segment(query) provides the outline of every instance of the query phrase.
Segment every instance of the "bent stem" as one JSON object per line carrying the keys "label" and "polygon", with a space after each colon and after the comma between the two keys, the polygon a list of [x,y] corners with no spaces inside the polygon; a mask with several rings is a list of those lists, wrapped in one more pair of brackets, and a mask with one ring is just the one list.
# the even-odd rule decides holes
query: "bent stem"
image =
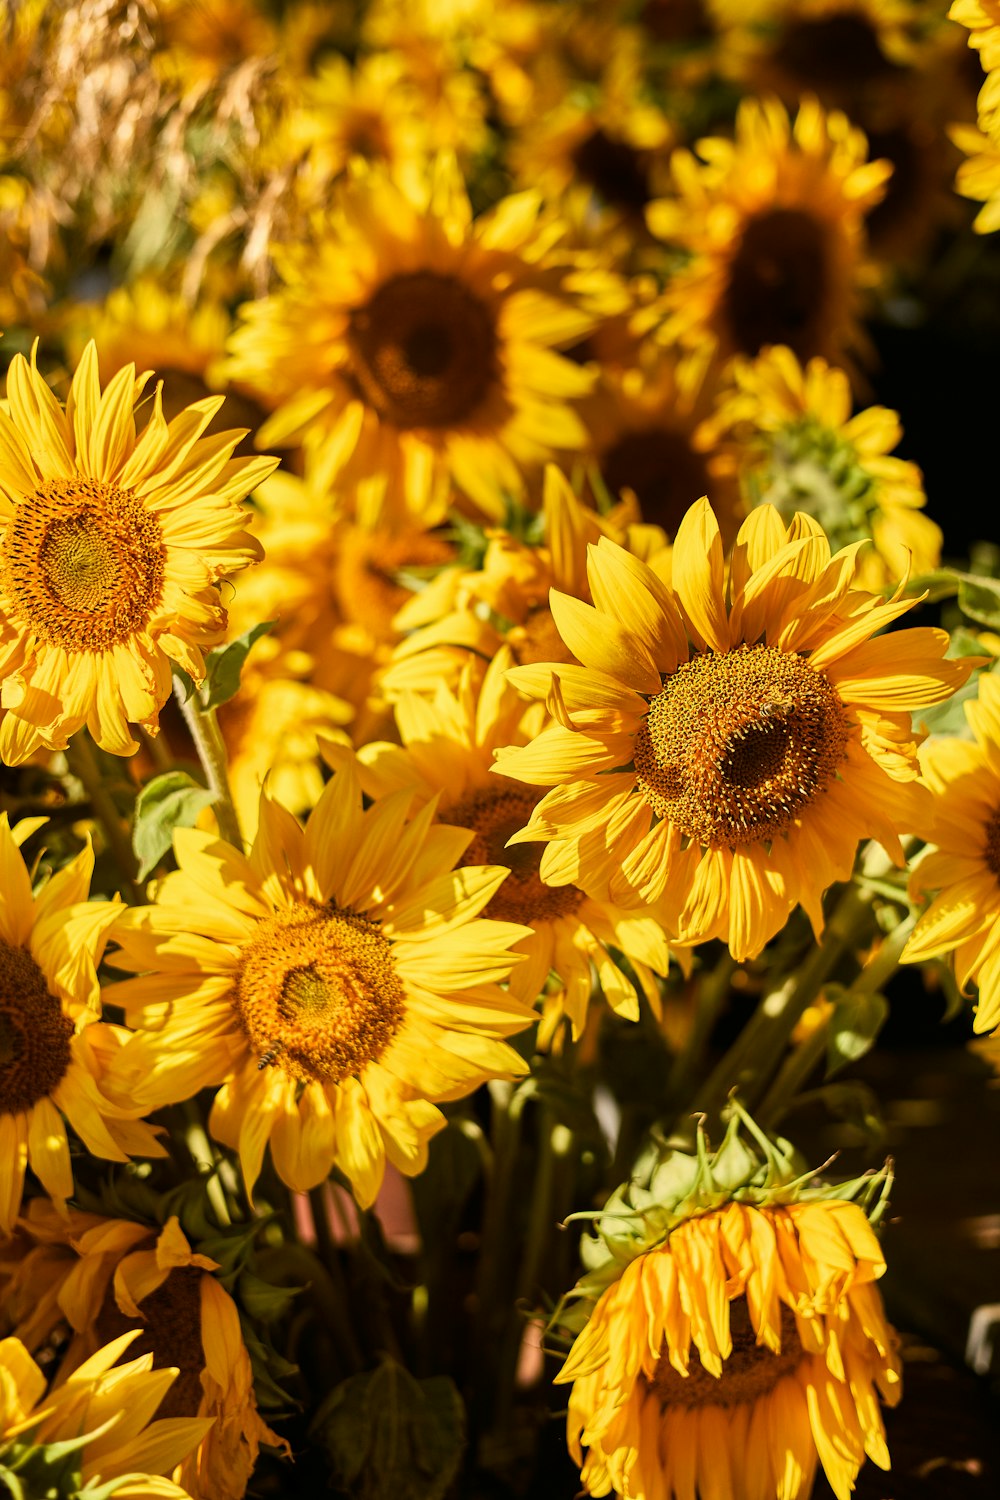
{"label": "bent stem", "polygon": [[127,830],[127,823],[118,810],[101,773],[88,732],[84,730],[77,734],[67,747],[65,753],[70,769],[84,787],[92,811],[100,823],[110,850],[120,869],[129,898],[133,904],[142,904],[144,900],[143,892],[137,880],[138,866]]}
{"label": "bent stem", "polygon": [[221,837],[238,849],[243,850],[243,840],[229,782],[226,750],[214,707],[206,709],[199,704],[196,690],[185,697],[182,685],[175,676],[175,694],[196,749],[208,786],[214,797],[213,808]]}

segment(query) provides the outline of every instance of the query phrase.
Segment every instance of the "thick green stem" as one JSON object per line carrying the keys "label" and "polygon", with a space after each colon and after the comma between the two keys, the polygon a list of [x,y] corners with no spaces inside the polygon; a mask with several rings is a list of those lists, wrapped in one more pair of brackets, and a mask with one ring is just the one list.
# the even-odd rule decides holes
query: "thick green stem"
{"label": "thick green stem", "polygon": [[207,786],[214,796],[213,808],[222,838],[238,849],[243,850],[243,840],[229,784],[226,750],[214,708],[205,709],[199,703],[196,691],[183,699],[181,686],[175,678],[175,691],[205,775]]}
{"label": "thick green stem", "polygon": [[697,1078],[712,1032],[721,1010],[731,991],[731,981],[738,964],[725,951],[713,970],[705,975],[698,988],[697,1006],[689,1035],[674,1060],[668,1078],[668,1096],[677,1109],[682,1108],[693,1081]]}
{"label": "thick green stem", "polygon": [[102,827],[109,849],[118,865],[130,900],[135,904],[141,904],[144,900],[143,892],[137,881],[138,866],[129,837],[127,822],[119,812],[103,778],[87,731],[80,731],[70,743],[65,753],[70,769],[83,785],[92,810]]}

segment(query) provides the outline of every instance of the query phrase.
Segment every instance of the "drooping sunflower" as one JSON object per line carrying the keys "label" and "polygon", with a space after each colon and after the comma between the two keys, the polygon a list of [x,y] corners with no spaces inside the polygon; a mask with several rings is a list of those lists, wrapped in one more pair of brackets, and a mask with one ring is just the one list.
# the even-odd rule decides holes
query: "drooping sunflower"
{"label": "drooping sunflower", "polygon": [[976,741],[936,736],[920,749],[921,768],[933,794],[932,819],[918,830],[937,846],[915,869],[910,881],[913,898],[937,891],[927,911],[922,915],[902,954],[902,962],[919,962],[951,953],[960,988],[975,984],[979,990],[974,1029],[981,1034],[1000,1026],[1000,676],[983,674],[980,679],[978,700],[966,703],[965,712]]}
{"label": "drooping sunflower", "polygon": [[12,832],[6,813],[0,814],[0,1177],[0,1236],[10,1234],[19,1214],[26,1171],[29,1167],[55,1201],[62,1205],[74,1190],[67,1124],[95,1157],[124,1162],[131,1155],[164,1155],[152,1129],[141,1121],[142,1108],[115,1101],[105,1091],[106,1070],[126,1039],[124,1029],[101,1022],[97,971],[111,928],[123,910],[118,902],[87,901],[95,857],[88,846],[35,894],[19,845],[40,827],[39,819],[22,820]]}
{"label": "drooping sunflower", "polygon": [[477,918],[509,871],[493,866],[454,867],[471,840],[467,831],[432,824],[431,807],[408,821],[409,791],[382,799],[364,811],[356,770],[349,759],[328,785],[304,828],[264,793],[256,839],[249,857],[197,830],[176,830],[173,841],[179,869],[159,883],[157,904],[127,912],[114,934],[122,949],[109,961],[138,975],[108,991],[138,1030],[117,1062],[116,1088],[148,1108],[187,1098],[206,1087],[218,1088],[209,1123],[215,1136],[238,1151],[248,1190],[253,1190],[267,1144],[281,1179],[298,1192],[318,1185],[335,1165],[349,1179],[359,1203],[370,1206],[381,1184],[386,1156],[406,1175],[416,1175],[425,1165],[428,1139],[445,1123],[435,1101],[461,1097],[489,1078],[522,1074],[527,1065],[501,1038],[528,1026],[534,1013],[498,988],[517,960],[508,950],[529,932],[523,925]]}
{"label": "drooping sunflower", "polygon": [[66,1323],[73,1332],[60,1353],[61,1382],[103,1345],[140,1325],[131,1353],[151,1356],[155,1368],[173,1367],[178,1375],[158,1410],[160,1417],[173,1419],[209,1418],[209,1428],[173,1476],[187,1491],[224,1500],[242,1500],[262,1444],[284,1446],[259,1416],[250,1362],[236,1305],[217,1278],[219,1263],[193,1248],[174,1215],[160,1227],[71,1209],[60,1215],[47,1200],[34,1199],[21,1223],[25,1251],[4,1294],[13,1315],[13,1332],[32,1353]]}
{"label": "drooping sunflower", "polygon": [[942,531],[922,512],[926,501],[918,466],[891,455],[902,434],[897,413],[882,407],[869,407],[853,415],[850,384],[846,374],[816,356],[804,368],[788,347],[766,348],[755,360],[734,359],[714,414],[701,426],[696,442],[713,455],[716,467],[738,479],[746,512],[761,503],[773,504],[787,523],[798,510],[814,516],[837,547],[867,536],[874,544],[860,554],[856,585],[874,590],[890,586],[907,570],[918,575],[938,566]]}
{"label": "drooping sunflower", "polygon": [[[670,955],[664,930],[653,915],[619,910],[608,902],[594,901],[573,885],[546,886],[539,872],[541,850],[526,844],[507,849],[507,837],[525,823],[540,795],[520,783],[490,774],[497,748],[530,742],[548,719],[542,704],[527,704],[503,678],[514,659],[508,647],[502,647],[485,670],[471,659],[464,669],[456,692],[442,682],[432,699],[406,693],[395,703],[395,719],[402,746],[376,741],[358,751],[362,784],[369,796],[411,787],[422,806],[434,799],[442,821],[471,831],[473,838],[462,859],[463,866],[482,862],[506,867],[511,871],[485,910],[487,917],[524,924],[531,931],[513,950],[527,956],[511,973],[509,991],[527,1005],[533,1005],[546,987],[541,1041],[549,1040],[566,1014],[575,1038],[583,1028],[591,992],[592,963],[606,1000],[615,1012],[635,1021],[639,1016],[638,991],[608,950],[617,949],[626,955],[655,1014],[660,1014],[660,999],[653,974],[666,975]],[[551,971],[557,980],[545,987]]]}
{"label": "drooping sunflower", "polygon": [[542,869],[547,882],[578,884],[621,905],[664,901],[666,923],[683,945],[720,937],[738,960],[756,955],[800,902],[819,933],[824,889],[851,873],[859,840],[874,836],[901,865],[900,829],[913,827],[926,791],[918,782],[910,711],[948,697],[968,676],[972,664],[944,660],[948,633],[924,627],[871,639],[917,602],[896,596],[887,602],[850,587],[860,542],[832,556],[828,540],[812,518],[798,514],[787,528],[771,505],[757,508],[740,528],[727,587],[719,525],[705,500],[691,508],[674,538],[672,587],[606,538],[591,548],[588,563],[593,606],[552,591],[552,615],[577,665],[545,663],[515,668],[509,676],[521,691],[548,701],[559,722],[525,747],[502,754],[496,769],[528,784],[551,787],[515,840],[551,841]]}
{"label": "drooping sunflower", "polygon": [[0,759],[18,765],[40,747],[61,748],[85,724],[101,746],[123,756],[138,748],[129,724],[156,731],[159,709],[169,695],[172,660],[199,681],[204,673],[203,649],[222,640],[227,616],[220,600],[219,580],[244,568],[259,555],[240,502],[275,465],[273,459],[232,459],[241,431],[202,436],[224,400],[221,396],[196,402],[167,424],[158,388],[145,425],[137,435],[135,409],[149,376],[126,366],[101,392],[94,344],[80,358],[65,411],[31,362],[15,355],[7,376],[7,410],[0,411],[0,660],[4,712],[0,727]]}
{"label": "drooping sunflower", "polygon": [[503,516],[503,495],[523,492],[525,476],[559,451],[581,445],[586,435],[572,402],[588,390],[594,377],[556,352],[589,332],[596,315],[572,289],[571,269],[551,250],[559,225],[540,221],[541,199],[534,192],[510,197],[475,221],[453,156],[443,155],[411,194],[378,169],[351,174],[317,244],[287,246],[274,252],[284,286],[273,296],[242,306],[243,325],[231,339],[230,375],[254,388],[276,410],[260,433],[261,444],[306,445],[318,489],[336,487],[372,515],[379,501],[392,516],[443,509],[453,484],[490,517]]}
{"label": "drooping sunflower", "polygon": [[840,111],[824,112],[813,99],[804,100],[793,122],[779,101],[747,99],[738,108],[734,141],[714,137],[673,155],[675,194],[649,205],[648,220],[652,232],[691,256],[665,290],[660,339],[697,347],[713,346],[721,359],[736,354],[755,355],[766,345],[787,344],[801,361],[819,355],[838,363],[864,343],[858,317],[863,289],[875,279],[865,247],[864,216],[881,198],[892,167],[885,161],[868,161],[866,136]]}
{"label": "drooping sunflower", "polygon": [[[128,1500],[192,1500],[189,1491],[167,1477],[203,1437],[212,1419],[149,1419],[160,1408],[179,1372],[172,1368],[153,1370],[151,1354],[118,1364],[137,1334],[131,1332],[111,1341],[92,1355],[66,1382],[48,1390],[46,1376],[17,1337],[0,1340],[0,1470],[17,1484],[16,1494],[93,1493],[128,1496]],[[60,1474],[60,1489],[50,1489],[53,1473]]]}

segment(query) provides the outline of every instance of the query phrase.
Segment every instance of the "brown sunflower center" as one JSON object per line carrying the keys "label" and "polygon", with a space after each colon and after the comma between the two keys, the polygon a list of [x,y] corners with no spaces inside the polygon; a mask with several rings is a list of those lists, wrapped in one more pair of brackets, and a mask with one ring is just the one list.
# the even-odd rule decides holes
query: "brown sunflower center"
{"label": "brown sunflower center", "polygon": [[987,866],[1000,883],[1000,807],[991,816],[986,825],[986,843],[985,858]]}
{"label": "brown sunflower center", "polygon": [[640,214],[650,199],[647,171],[640,153],[626,142],[612,138],[602,129],[598,127],[585,137],[572,152],[572,160],[580,177],[591,185],[606,204]]}
{"label": "brown sunflower center", "polygon": [[[164,1283],[142,1298],[139,1304],[143,1318],[143,1330],[128,1349],[126,1359],[152,1353],[154,1368],[176,1367],[179,1373],[157,1409],[156,1418],[190,1418],[197,1415],[203,1392],[200,1378],[205,1365],[201,1323],[201,1279],[205,1272],[193,1267],[177,1267],[171,1271]],[[107,1343],[136,1327],[136,1320],[120,1311],[110,1286],[94,1326],[101,1344]]]}
{"label": "brown sunflower center", "polygon": [[357,376],[366,396],[381,414],[400,428],[455,426],[470,417],[493,383],[496,372],[497,336],[492,311],[456,277],[430,272],[418,272],[398,275],[381,286],[365,305],[351,313],[349,335]]}
{"label": "brown sunflower center", "polygon": [[27,949],[8,945],[0,939],[0,1113],[13,1115],[30,1109],[41,1099],[51,1095],[65,1076],[71,1060],[70,1041],[74,1033],[74,1023],[64,1014],[60,1002],[50,992],[44,975]]}
{"label": "brown sunflower center", "polygon": [[369,532],[357,526],[344,532],[337,548],[334,566],[334,585],[338,603],[345,620],[363,625],[378,639],[391,640],[397,637],[392,620],[413,593],[399,578],[405,572],[416,574],[442,567],[454,559],[454,547],[441,536],[431,532],[407,531],[394,535],[387,532]]}
{"label": "brown sunflower center", "polygon": [[774,63],[793,77],[801,90],[810,89],[822,93],[831,89],[846,88],[856,92],[860,86],[899,70],[882,52],[877,34],[869,20],[862,15],[845,9],[844,13],[798,20],[788,27],[773,54]]}
{"label": "brown sunflower center", "polygon": [[406,998],[393,961],[390,943],[374,924],[346,909],[302,903],[261,922],[242,956],[234,997],[238,1017],[261,1066],[276,1065],[298,1080],[337,1084],[380,1057],[403,1022]]}
{"label": "brown sunflower center", "polygon": [[630,488],[639,500],[644,521],[662,526],[672,537],[692,503],[708,491],[708,477],[704,458],[692,449],[684,434],[662,427],[626,432],[608,451],[602,462],[602,472],[609,491],[615,496],[624,488]]}
{"label": "brown sunflower center", "polygon": [[830,278],[826,230],[810,213],[792,209],[775,209],[752,218],[747,225],[731,265],[729,280],[721,307],[735,346],[743,353],[754,355],[765,345],[786,344],[802,362],[818,352]]}
{"label": "brown sunflower center", "polygon": [[165,550],[159,520],[129,491],[99,480],[78,477],[50,481],[17,506],[0,545],[0,583],[9,600],[11,612],[20,616],[39,639],[66,650],[104,651],[127,640],[145,625],[162,594]]}
{"label": "brown sunflower center", "polygon": [[664,1347],[649,1385],[664,1407],[679,1405],[689,1408],[706,1405],[727,1407],[754,1403],[771,1392],[780,1380],[794,1371],[803,1353],[793,1313],[781,1304],[781,1352],[777,1354],[758,1344],[744,1298],[739,1296],[729,1304],[732,1352],[724,1362],[721,1375],[715,1378],[702,1364],[695,1347],[691,1346],[688,1376],[681,1376],[672,1365]]}
{"label": "brown sunflower center", "polygon": [[742,646],[723,654],[703,653],[677,668],[652,702],[636,740],[635,763],[637,783],[651,808],[696,842],[712,847],[738,847],[769,840],[788,828],[800,810],[827,788],[847,752],[848,725],[844,704],[824,675],[810,667],[806,659],[764,645]]}
{"label": "brown sunflower center", "polygon": [[482,913],[483,917],[529,925],[572,914],[585,898],[575,886],[548,886],[540,879],[539,866],[544,843],[529,843],[506,847],[507,839],[526,825],[539,798],[538,793],[516,785],[507,788],[499,777],[497,789],[485,788],[441,814],[447,823],[474,830],[475,836],[462,860],[464,866],[488,864],[506,866],[510,873]]}
{"label": "brown sunflower center", "polygon": [[508,642],[517,664],[526,665],[541,662],[558,662],[574,664],[577,660],[564,644],[548,605],[539,605],[530,610],[522,623],[509,633]]}

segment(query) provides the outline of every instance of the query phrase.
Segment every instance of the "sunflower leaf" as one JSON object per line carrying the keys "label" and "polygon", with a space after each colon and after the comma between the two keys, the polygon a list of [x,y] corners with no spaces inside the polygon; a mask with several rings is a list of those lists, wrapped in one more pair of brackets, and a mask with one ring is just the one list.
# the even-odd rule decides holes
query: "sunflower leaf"
{"label": "sunflower leaf", "polygon": [[217,707],[231,699],[239,690],[242,671],[248,655],[256,641],[271,630],[277,621],[271,620],[256,625],[232,641],[208,653],[206,657],[206,675],[197,690],[200,705],[205,710]]}
{"label": "sunflower leaf", "polygon": [[963,613],[968,617],[994,630],[1000,629],[1000,581],[983,577],[974,578],[966,576],[960,582],[958,590],[958,604]]}
{"label": "sunflower leaf", "polygon": [[178,827],[193,827],[202,809],[212,804],[216,795],[195,782],[185,772],[173,771],[156,777],[143,788],[137,797],[133,833],[133,848],[139,863],[138,880],[145,880],[172,846],[173,830]]}
{"label": "sunflower leaf", "polygon": [[831,985],[826,994],[835,1001],[830,1023],[827,1042],[827,1065],[826,1074],[828,1078],[848,1064],[859,1060],[871,1049],[888,1015],[888,1003],[882,994],[851,990],[835,994]]}

